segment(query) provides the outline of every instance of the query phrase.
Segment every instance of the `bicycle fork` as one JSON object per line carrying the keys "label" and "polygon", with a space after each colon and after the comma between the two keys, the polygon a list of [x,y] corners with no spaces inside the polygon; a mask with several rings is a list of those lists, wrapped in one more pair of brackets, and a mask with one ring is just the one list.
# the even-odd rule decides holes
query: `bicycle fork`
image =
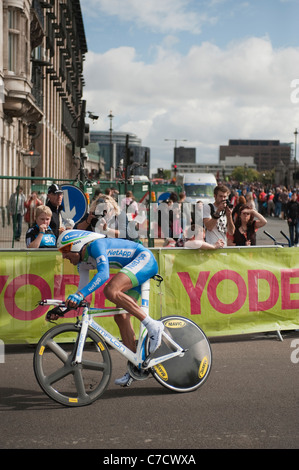
{"label": "bicycle fork", "polygon": [[86,339],[87,334],[89,325],[89,322],[85,320],[86,315],[88,311],[88,307],[85,307],[83,311],[81,323],[81,327],[79,336],[78,341],[76,347],[76,353],[73,361],[73,365],[81,364],[82,360],[83,350]]}

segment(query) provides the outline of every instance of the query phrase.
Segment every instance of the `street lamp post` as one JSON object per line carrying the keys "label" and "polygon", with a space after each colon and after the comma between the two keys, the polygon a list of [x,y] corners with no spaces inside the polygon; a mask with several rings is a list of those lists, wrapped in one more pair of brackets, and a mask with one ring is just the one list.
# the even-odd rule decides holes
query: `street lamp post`
{"label": "street lamp post", "polygon": [[[73,157],[78,159],[80,163],[79,173],[80,183],[81,188],[84,190],[85,182],[86,178],[85,171],[85,163],[88,157],[88,154],[86,148],[90,141],[90,128],[89,123],[85,122],[86,114],[88,114],[88,118],[92,119],[94,123],[99,117],[99,116],[90,111],[86,111],[86,101],[82,100],[80,113],[76,117],[72,122],[71,127],[76,130],[76,140],[73,144]],[[75,146],[79,147],[80,156],[75,156]]]}
{"label": "street lamp post", "polygon": [[297,133],[297,128],[296,128],[294,133],[295,137],[294,154],[294,187],[296,190],[296,155],[297,141],[297,137],[298,131]]}
{"label": "street lamp post", "polygon": [[112,125],[112,121],[114,117],[112,113],[112,111],[109,112],[111,113],[107,116],[110,120],[110,130],[109,128],[110,136],[110,179],[111,181],[115,179],[115,165],[113,151],[113,146],[112,131],[113,133]]}

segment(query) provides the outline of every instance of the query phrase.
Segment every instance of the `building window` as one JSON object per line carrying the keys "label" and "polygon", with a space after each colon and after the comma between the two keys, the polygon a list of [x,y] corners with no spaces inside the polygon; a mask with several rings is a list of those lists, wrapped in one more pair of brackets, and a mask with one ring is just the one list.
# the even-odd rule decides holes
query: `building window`
{"label": "building window", "polygon": [[17,62],[18,64],[17,57],[18,59],[19,41],[20,34],[19,27],[19,12],[15,9],[9,9],[8,12],[8,70],[15,73],[17,72]]}

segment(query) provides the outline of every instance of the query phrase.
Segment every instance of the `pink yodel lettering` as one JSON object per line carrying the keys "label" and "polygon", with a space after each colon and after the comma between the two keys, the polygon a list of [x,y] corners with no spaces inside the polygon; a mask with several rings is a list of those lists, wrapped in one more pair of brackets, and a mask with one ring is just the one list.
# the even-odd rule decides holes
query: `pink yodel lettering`
{"label": "pink yodel lettering", "polygon": [[40,298],[41,299],[51,298],[51,290],[48,284],[44,279],[37,275],[33,274],[23,274],[13,279],[8,285],[5,292],[4,298],[4,302],[6,309],[11,316],[19,320],[30,321],[40,317],[47,311],[48,307],[38,306],[32,310],[24,310],[18,307],[15,298],[18,290],[23,287],[30,285],[34,286],[39,290],[41,295]]}
{"label": "pink yodel lettering", "polygon": [[[299,310],[299,295],[298,297],[299,289],[299,269],[295,268],[293,269],[281,269],[281,306],[283,310],[287,310],[292,309]],[[297,277],[297,282],[294,281]]]}
{"label": "pink yodel lettering", "polygon": [[1,275],[0,278],[0,296],[6,283],[9,277],[10,276]]}
{"label": "pink yodel lettering", "polygon": [[196,282],[196,285],[194,286],[192,281],[188,272],[179,272],[177,273],[181,281],[185,288],[190,300],[190,310],[192,315],[197,314],[201,314],[201,300],[202,294],[208,279],[210,271],[203,271],[200,272]]}
{"label": "pink yodel lettering", "polygon": [[[278,300],[279,294],[279,285],[278,281],[276,277],[271,271],[265,270],[248,270],[249,301],[249,311],[266,311],[274,307]],[[268,299],[264,300],[259,300],[259,291],[260,293],[259,284],[259,280],[263,280],[267,282],[270,290],[269,294]],[[263,288],[263,293],[265,290]]]}
{"label": "pink yodel lettering", "polygon": [[[221,313],[226,314],[231,314],[237,312],[243,305],[246,299],[247,294],[247,290],[246,285],[241,275],[234,271],[225,269],[217,272],[218,273],[214,274],[209,283],[207,291],[209,301],[213,308]],[[225,303],[221,301],[218,297],[217,288],[220,283],[225,280],[229,280],[235,283],[237,287],[238,293],[236,298],[233,302],[229,303]]]}

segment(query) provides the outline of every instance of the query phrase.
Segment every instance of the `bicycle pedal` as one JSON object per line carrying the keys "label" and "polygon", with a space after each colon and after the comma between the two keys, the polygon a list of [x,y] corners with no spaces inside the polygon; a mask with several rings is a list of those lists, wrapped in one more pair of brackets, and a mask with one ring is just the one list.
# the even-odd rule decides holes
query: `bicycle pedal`
{"label": "bicycle pedal", "polygon": [[127,383],[121,386],[124,388],[127,387],[130,387],[134,380],[133,377],[130,377]]}

